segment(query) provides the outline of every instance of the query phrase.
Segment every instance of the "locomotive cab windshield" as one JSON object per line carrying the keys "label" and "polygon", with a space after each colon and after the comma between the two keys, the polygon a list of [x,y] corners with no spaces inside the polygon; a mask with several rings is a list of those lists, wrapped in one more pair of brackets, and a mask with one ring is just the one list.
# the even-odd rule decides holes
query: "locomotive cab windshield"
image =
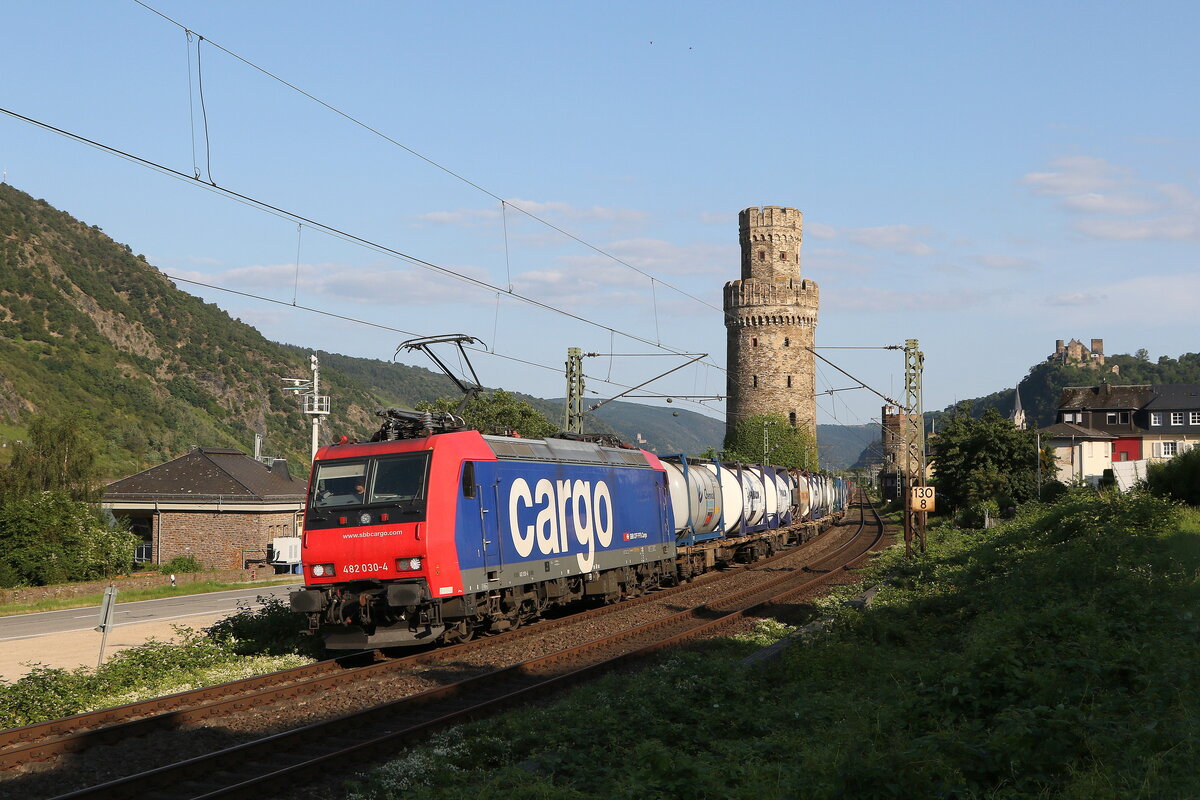
{"label": "locomotive cab windshield", "polygon": [[348,459],[318,463],[313,478],[306,525],[310,529],[328,526],[336,513],[348,510],[371,510],[390,511],[400,517],[390,517],[395,521],[416,521],[424,518],[426,491],[430,457],[428,451],[373,458]]}

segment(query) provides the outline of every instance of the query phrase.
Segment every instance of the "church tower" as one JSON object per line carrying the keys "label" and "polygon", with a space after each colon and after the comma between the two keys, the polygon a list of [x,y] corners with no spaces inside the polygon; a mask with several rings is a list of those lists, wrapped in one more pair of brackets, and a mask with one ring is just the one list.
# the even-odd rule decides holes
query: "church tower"
{"label": "church tower", "polygon": [[746,209],[739,214],[739,237],[741,248],[741,279],[727,283],[724,288],[724,307],[727,337],[727,433],[732,432],[738,421],[750,416],[773,413],[783,415],[792,425],[808,431],[816,442],[815,387],[815,358],[812,351],[820,296],[816,283],[801,278],[800,250],[802,235],[802,213],[796,209],[770,206]]}

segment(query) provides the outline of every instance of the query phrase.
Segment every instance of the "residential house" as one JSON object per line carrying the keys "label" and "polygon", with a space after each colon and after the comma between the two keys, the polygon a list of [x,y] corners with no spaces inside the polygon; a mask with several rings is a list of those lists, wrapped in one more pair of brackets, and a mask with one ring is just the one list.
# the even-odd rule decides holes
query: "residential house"
{"label": "residential house", "polygon": [[1169,459],[1179,453],[1187,451],[1200,442],[1200,384],[1164,384],[1154,386],[1154,394],[1139,412],[1138,420],[1144,430],[1143,441],[1143,455],[1152,461]]}

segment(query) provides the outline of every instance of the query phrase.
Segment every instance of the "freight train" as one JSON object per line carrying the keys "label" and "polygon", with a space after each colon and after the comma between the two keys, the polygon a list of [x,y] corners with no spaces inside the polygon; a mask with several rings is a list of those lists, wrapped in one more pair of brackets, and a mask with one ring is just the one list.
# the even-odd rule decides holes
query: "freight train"
{"label": "freight train", "polygon": [[333,444],[319,449],[310,476],[301,547],[305,586],[289,596],[292,610],[307,615],[309,631],[321,637],[329,650],[356,650],[470,640],[475,634],[513,629],[540,616],[549,608],[581,600],[613,602],[688,580],[719,565],[753,560],[812,536],[845,510],[850,487],[840,478],[766,466],[749,466],[673,457],[579,437],[535,439],[481,434],[452,414],[389,409],[379,413],[385,420],[371,442]]}

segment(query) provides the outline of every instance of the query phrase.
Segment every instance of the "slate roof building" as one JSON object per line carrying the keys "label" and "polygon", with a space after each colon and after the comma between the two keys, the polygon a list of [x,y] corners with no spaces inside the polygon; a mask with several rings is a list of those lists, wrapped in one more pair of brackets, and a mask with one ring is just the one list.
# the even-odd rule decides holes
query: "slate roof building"
{"label": "slate roof building", "polygon": [[265,559],[272,541],[280,537],[298,537],[307,484],[290,476],[285,460],[276,460],[270,467],[234,449],[198,448],[170,461],[108,485],[101,503],[117,517],[128,519],[134,533],[143,538],[136,560],[157,564],[166,563],[179,556],[192,556],[209,569],[242,569],[248,562]]}
{"label": "slate roof building", "polygon": [[1154,459],[1168,459],[1197,445],[1200,441],[1200,384],[1155,384],[1153,395],[1143,407],[1139,416],[1145,432],[1143,438],[1143,457]]}

